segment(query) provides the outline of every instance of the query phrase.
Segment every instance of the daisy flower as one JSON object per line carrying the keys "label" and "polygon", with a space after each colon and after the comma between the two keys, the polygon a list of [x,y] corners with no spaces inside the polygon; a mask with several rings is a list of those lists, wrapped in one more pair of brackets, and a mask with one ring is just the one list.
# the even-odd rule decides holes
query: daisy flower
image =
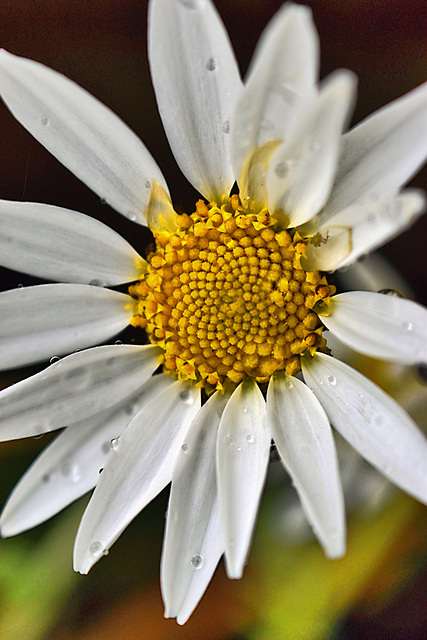
{"label": "daisy flower", "polygon": [[[223,553],[229,577],[242,577],[267,470],[272,439],[294,484],[307,517],[328,557],[337,558],[345,552],[344,504],[331,425],[376,469],[417,499],[426,500],[426,445],[423,435],[396,402],[358,372],[332,356],[322,333],[325,328],[354,350],[378,358],[408,364],[427,361],[427,313],[416,302],[371,292],[336,293],[327,273],[350,264],[404,230],[424,209],[424,196],[415,190],[399,191],[423,163],[426,151],[427,86],[419,87],[344,134],[355,100],[355,77],[341,69],[318,85],[318,39],[308,8],[286,4],[264,31],[244,86],[225,30],[211,0],[151,0],[149,7],[149,58],[159,109],[171,148],[184,175],[202,196],[191,214],[175,214],[164,176],[143,144],[115,114],[70,80],[38,63],[0,52],[0,94],[11,112],[49,151],[118,212],[153,231],[155,245],[143,258],[112,230],[82,213],[42,204],[4,201],[0,203],[0,261],[9,268],[57,282],[0,293],[1,368],[16,367],[70,353],[44,370],[0,392],[0,435],[4,440],[38,435],[66,426],[21,479],[2,511],[1,535],[13,535],[42,522],[96,485],[76,536],[74,568],[84,574],[106,553],[132,519],[172,480],[160,577],[167,615],[184,623],[200,600]],[[141,344],[91,346],[109,340],[129,324],[141,329]],[[132,281],[127,294],[113,289]]]}

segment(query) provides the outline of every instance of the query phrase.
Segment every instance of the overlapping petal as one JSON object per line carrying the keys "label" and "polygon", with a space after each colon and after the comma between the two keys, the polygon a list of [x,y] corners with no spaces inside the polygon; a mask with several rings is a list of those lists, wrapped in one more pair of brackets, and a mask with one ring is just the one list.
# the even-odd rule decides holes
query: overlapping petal
{"label": "overlapping petal", "polygon": [[293,227],[303,224],[315,216],[325,203],[331,190],[336,171],[343,129],[352,111],[355,94],[355,78],[351,72],[342,70],[331,75],[323,84],[318,96],[314,97],[297,121],[287,141],[277,148],[271,159],[267,177],[268,208],[272,215],[287,222]]}
{"label": "overlapping petal", "polygon": [[334,443],[328,419],[318,400],[303,382],[292,376],[272,376],[267,393],[267,417],[270,429],[284,466],[290,474],[308,519],[328,556],[334,558],[341,557],[345,551],[345,517],[343,496]]}
{"label": "overlapping petal", "polygon": [[74,564],[76,570],[85,573],[104,555],[132,520],[171,480],[174,463],[185,434],[192,420],[200,407],[200,390],[186,383],[177,381],[173,383],[141,410],[137,414],[114,445],[105,463],[103,472],[81,522],[75,543]]}
{"label": "overlapping petal", "polygon": [[7,268],[49,280],[84,284],[97,283],[107,286],[113,286],[137,279],[146,265],[145,260],[117,233],[99,221],[84,214],[54,206],[39,203],[0,201],[0,264]]}
{"label": "overlapping petal", "polygon": [[230,124],[233,108],[241,90],[241,82],[237,65],[228,36],[211,0],[152,0],[149,6],[149,56],[153,82],[161,116],[169,142],[177,162],[185,176],[198,191],[209,200],[219,201],[224,194],[228,194],[235,180],[230,162]]}
{"label": "overlapping petal", "polygon": [[217,449],[217,474],[221,516],[225,547],[227,572],[230,578],[241,578],[249,549],[256,517],[267,470],[271,437],[266,425],[265,402],[259,387],[253,379],[249,379],[239,385],[232,395],[222,415],[218,434]]}
{"label": "overlapping petal", "polygon": [[48,359],[55,355],[62,355],[103,342],[122,331],[129,323],[132,316],[132,299],[127,295],[99,287],[79,284],[47,284],[10,290],[0,293],[0,369],[11,369]]}
{"label": "overlapping petal", "polygon": [[62,163],[99,196],[119,212],[138,223],[145,224],[145,214],[151,191],[151,180],[156,179],[167,191],[167,186],[158,166],[141,141],[120,118],[85,90],[61,74],[37,62],[9,54],[2,49],[0,56],[0,95],[17,120]]}
{"label": "overlapping petal", "polygon": [[319,47],[317,34],[312,19],[310,10],[306,7],[286,4],[276,15],[267,27],[258,45],[245,85],[243,93],[236,107],[231,129],[233,169],[239,184],[241,200],[246,204],[250,200],[250,208],[261,210],[266,205],[266,168],[259,166],[257,170],[254,166],[259,160],[259,150],[273,142],[281,142],[287,139],[302,106],[314,92],[318,71]]}
{"label": "overlapping petal", "polygon": [[319,400],[332,424],[351,445],[369,462],[391,481],[421,501],[427,502],[427,440],[412,420],[397,403],[372,382],[346,364],[324,354],[317,353],[309,363],[302,359],[303,372],[305,381]]}
{"label": "overlapping petal", "polygon": [[163,598],[165,603],[166,617],[177,617],[180,624],[185,622],[201,598],[224,551],[221,527],[217,489],[215,460],[217,436],[220,419],[228,397],[217,391],[207,402],[198,413],[185,436],[185,441],[178,454],[172,477],[172,484],[162,558],[161,577]]}
{"label": "overlapping petal", "polygon": [[95,486],[98,480],[111,446],[130,421],[133,415],[172,382],[171,378],[163,374],[149,379],[142,388],[123,402],[65,429],[44,449],[20,480],[9,497],[3,510],[0,521],[0,529],[2,537],[15,535],[37,525],[51,517]]}
{"label": "overlapping petal", "polygon": [[78,422],[114,405],[133,394],[151,375],[158,366],[159,348],[151,346],[121,345],[96,347],[72,354],[51,365],[47,369],[9,387],[0,392],[0,440],[9,440],[38,435]]}
{"label": "overlapping petal", "polygon": [[427,310],[415,302],[397,297],[371,292],[354,291],[332,296],[329,315],[321,315],[322,322],[337,338],[353,349],[370,356],[399,362],[403,364],[427,363]]}

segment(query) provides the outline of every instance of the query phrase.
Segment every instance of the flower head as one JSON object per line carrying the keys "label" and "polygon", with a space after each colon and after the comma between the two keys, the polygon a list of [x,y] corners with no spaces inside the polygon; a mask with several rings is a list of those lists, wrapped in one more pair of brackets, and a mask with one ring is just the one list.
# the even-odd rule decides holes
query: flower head
{"label": "flower head", "polygon": [[[330,355],[324,328],[358,352],[408,364],[427,361],[427,313],[413,301],[367,292],[337,293],[328,272],[350,264],[406,228],[424,209],[424,196],[413,190],[399,192],[425,159],[426,89],[425,84],[343,134],[355,99],[355,79],[349,71],[339,71],[317,86],[318,40],[308,8],[286,4],[265,30],[244,86],[226,33],[211,0],[151,0],[149,13],[150,63],[160,112],[169,141],[182,172],[203,197],[190,214],[175,214],[165,179],[141,141],[116,116],[73,82],[37,63],[0,52],[0,93],[8,108],[37,139],[112,207],[138,224],[148,224],[156,243],[144,259],[113,231],[83,214],[42,204],[0,202],[2,265],[66,284],[50,284],[0,293],[2,339],[0,353],[2,369],[40,361],[56,353],[70,355],[0,394],[0,434],[5,439],[36,435],[67,426],[39,457],[12,493],[1,518],[2,535],[11,535],[38,524],[96,485],[77,535],[74,567],[84,573],[108,550],[131,520],[172,480],[162,563],[162,586],[167,615],[184,622],[198,603],[223,553],[230,578],[241,578],[249,549],[273,440],[299,494],[307,517],[328,557],[340,557],[345,551],[344,507],[331,423],[363,457],[404,490],[425,501],[425,438],[399,406],[368,379]],[[141,328],[141,346],[118,344],[86,349],[119,333],[128,323]],[[127,294],[106,288],[133,281]]]}

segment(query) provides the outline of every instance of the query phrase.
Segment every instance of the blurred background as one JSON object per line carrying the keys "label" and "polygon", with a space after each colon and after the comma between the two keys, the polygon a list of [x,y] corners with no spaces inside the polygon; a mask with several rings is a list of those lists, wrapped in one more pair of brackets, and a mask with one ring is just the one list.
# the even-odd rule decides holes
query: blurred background
{"label": "blurred background", "polygon": [[[0,639],[5,640],[70,640],[124,639],[301,640],[420,640],[425,624],[422,596],[426,583],[422,560],[423,511],[416,502],[392,490],[344,448],[341,457],[343,473],[349,480],[348,502],[350,506],[348,552],[343,561],[327,561],[317,544],[313,542],[295,503],[294,493],[280,464],[273,463],[247,570],[241,582],[228,581],[221,565],[200,606],[184,628],[164,619],[159,586],[159,563],[168,491],[155,500],[122,535],[109,554],[85,578],[72,572],[72,543],[87,497],[48,523],[13,539],[0,541]],[[144,141],[165,174],[175,205],[190,210],[198,196],[180,173],[170,152],[159,118],[150,79],[146,50],[147,0],[2,0],[0,7],[0,45],[11,52],[43,62],[78,82],[116,112]],[[321,78],[339,67],[348,67],[359,76],[359,94],[354,123],[427,79],[427,12],[425,3],[413,0],[314,0],[305,3],[311,6],[320,36],[322,57]],[[38,201],[74,209],[103,220],[140,250],[150,241],[150,233],[115,213],[44,150],[0,104],[0,197],[4,199]],[[278,0],[215,0],[229,33],[244,76],[261,31],[282,3]],[[426,255],[427,217],[379,252],[403,275],[417,300],[427,304]],[[417,371],[385,368],[380,363],[361,359],[353,363],[398,398],[420,424],[426,420],[426,382]],[[2,501],[50,437],[0,445],[0,497]],[[40,283],[36,279],[0,268],[0,290]],[[0,374],[0,388],[38,371],[41,367]],[[427,185],[425,169],[411,184],[425,189]]]}

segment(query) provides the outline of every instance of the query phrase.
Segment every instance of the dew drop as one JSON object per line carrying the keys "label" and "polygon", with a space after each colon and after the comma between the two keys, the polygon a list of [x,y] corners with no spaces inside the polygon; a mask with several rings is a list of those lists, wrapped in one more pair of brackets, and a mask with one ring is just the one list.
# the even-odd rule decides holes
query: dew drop
{"label": "dew drop", "polygon": [[210,71],[213,71],[217,69],[218,65],[218,61],[214,58],[210,58],[207,62],[206,64],[206,68]]}
{"label": "dew drop", "polygon": [[180,392],[180,399],[185,403],[189,405],[191,405],[193,402],[193,397],[189,390],[187,389],[186,389]]}
{"label": "dew drop", "polygon": [[105,469],[101,468],[100,468],[98,472],[99,476],[103,471]]}
{"label": "dew drop", "polygon": [[103,288],[107,286],[107,284],[105,281],[98,279],[94,279],[88,283],[92,286],[102,287]]}
{"label": "dew drop", "polygon": [[181,4],[185,7],[189,9],[194,9],[192,10],[199,8],[202,4],[201,0],[179,0]]}
{"label": "dew drop", "polygon": [[148,179],[145,183],[145,188],[148,190],[150,190],[152,185],[151,181],[149,180]]}
{"label": "dew drop", "polygon": [[378,291],[378,293],[392,297],[405,298],[405,296],[399,291],[395,289],[382,289]]}
{"label": "dew drop", "polygon": [[327,380],[330,385],[335,386],[336,384],[336,380],[335,376],[332,375],[328,377]]}
{"label": "dew drop", "polygon": [[44,434],[42,433],[34,436],[33,435],[33,439],[37,439],[36,440],[43,438]]}
{"label": "dew drop", "polygon": [[133,402],[135,403],[129,403],[125,408],[125,413],[128,415],[132,415],[136,413],[139,407],[139,406],[137,402]]}
{"label": "dew drop", "polygon": [[19,289],[23,289],[24,287],[25,286],[21,283],[17,285],[18,290]]}
{"label": "dew drop", "polygon": [[117,437],[118,438],[113,438],[110,443],[110,449],[115,450],[117,450],[120,444],[119,438]]}
{"label": "dew drop", "polygon": [[135,222],[137,218],[136,214],[132,212],[128,212],[127,216],[129,220]]}
{"label": "dew drop", "polygon": [[50,482],[52,477],[52,473],[47,473],[42,476],[42,480],[44,483],[48,483]]}
{"label": "dew drop", "polygon": [[92,542],[89,548],[90,553],[94,556],[96,557],[100,557],[103,553],[103,547],[102,543],[98,541],[93,541],[95,542]]}
{"label": "dew drop", "polygon": [[203,563],[203,559],[200,555],[196,555],[192,557],[191,562],[191,563],[194,568],[195,569],[199,569],[202,567]]}
{"label": "dew drop", "polygon": [[189,445],[186,443],[184,443],[181,448],[183,452],[187,452],[189,449]]}
{"label": "dew drop", "polygon": [[226,444],[230,446],[234,444],[235,440],[235,438],[231,435],[227,435],[226,438]]}
{"label": "dew drop", "polygon": [[50,364],[53,364],[59,361],[60,361],[60,357],[58,356],[52,356],[50,359]]}
{"label": "dew drop", "polygon": [[123,342],[120,340],[116,340],[115,343],[115,345],[120,346],[118,345],[123,345]]}
{"label": "dew drop", "polygon": [[60,471],[62,476],[68,480],[73,482],[77,482],[80,478],[80,474],[79,467],[75,464],[69,462],[65,462],[62,466]]}
{"label": "dew drop", "polygon": [[111,448],[111,443],[107,441],[103,443],[101,449],[102,453],[107,454],[108,454]]}
{"label": "dew drop", "polygon": [[246,437],[246,441],[249,443],[253,443],[255,442],[255,438],[253,434],[247,434]]}
{"label": "dew drop", "polygon": [[371,223],[375,223],[376,219],[376,214],[372,212],[370,213],[369,213],[367,217],[367,221]]}
{"label": "dew drop", "polygon": [[46,117],[44,117],[41,121],[42,126],[47,126],[49,123],[49,119]]}
{"label": "dew drop", "polygon": [[286,378],[285,383],[285,387],[289,389],[293,387],[293,382],[288,378]]}
{"label": "dew drop", "polygon": [[402,328],[405,333],[411,332],[413,329],[413,325],[410,321],[406,321],[402,324]]}
{"label": "dew drop", "polygon": [[239,446],[235,449],[240,452],[242,449],[243,448]]}
{"label": "dew drop", "polygon": [[229,134],[230,132],[230,122],[228,121],[224,121],[224,123],[222,125],[222,130],[225,134]]}
{"label": "dew drop", "polygon": [[248,408],[247,407],[243,407],[242,411],[243,413],[247,413],[248,412]]}
{"label": "dew drop", "polygon": [[105,197],[101,197],[100,199],[100,203],[103,205],[107,204],[107,199]]}

